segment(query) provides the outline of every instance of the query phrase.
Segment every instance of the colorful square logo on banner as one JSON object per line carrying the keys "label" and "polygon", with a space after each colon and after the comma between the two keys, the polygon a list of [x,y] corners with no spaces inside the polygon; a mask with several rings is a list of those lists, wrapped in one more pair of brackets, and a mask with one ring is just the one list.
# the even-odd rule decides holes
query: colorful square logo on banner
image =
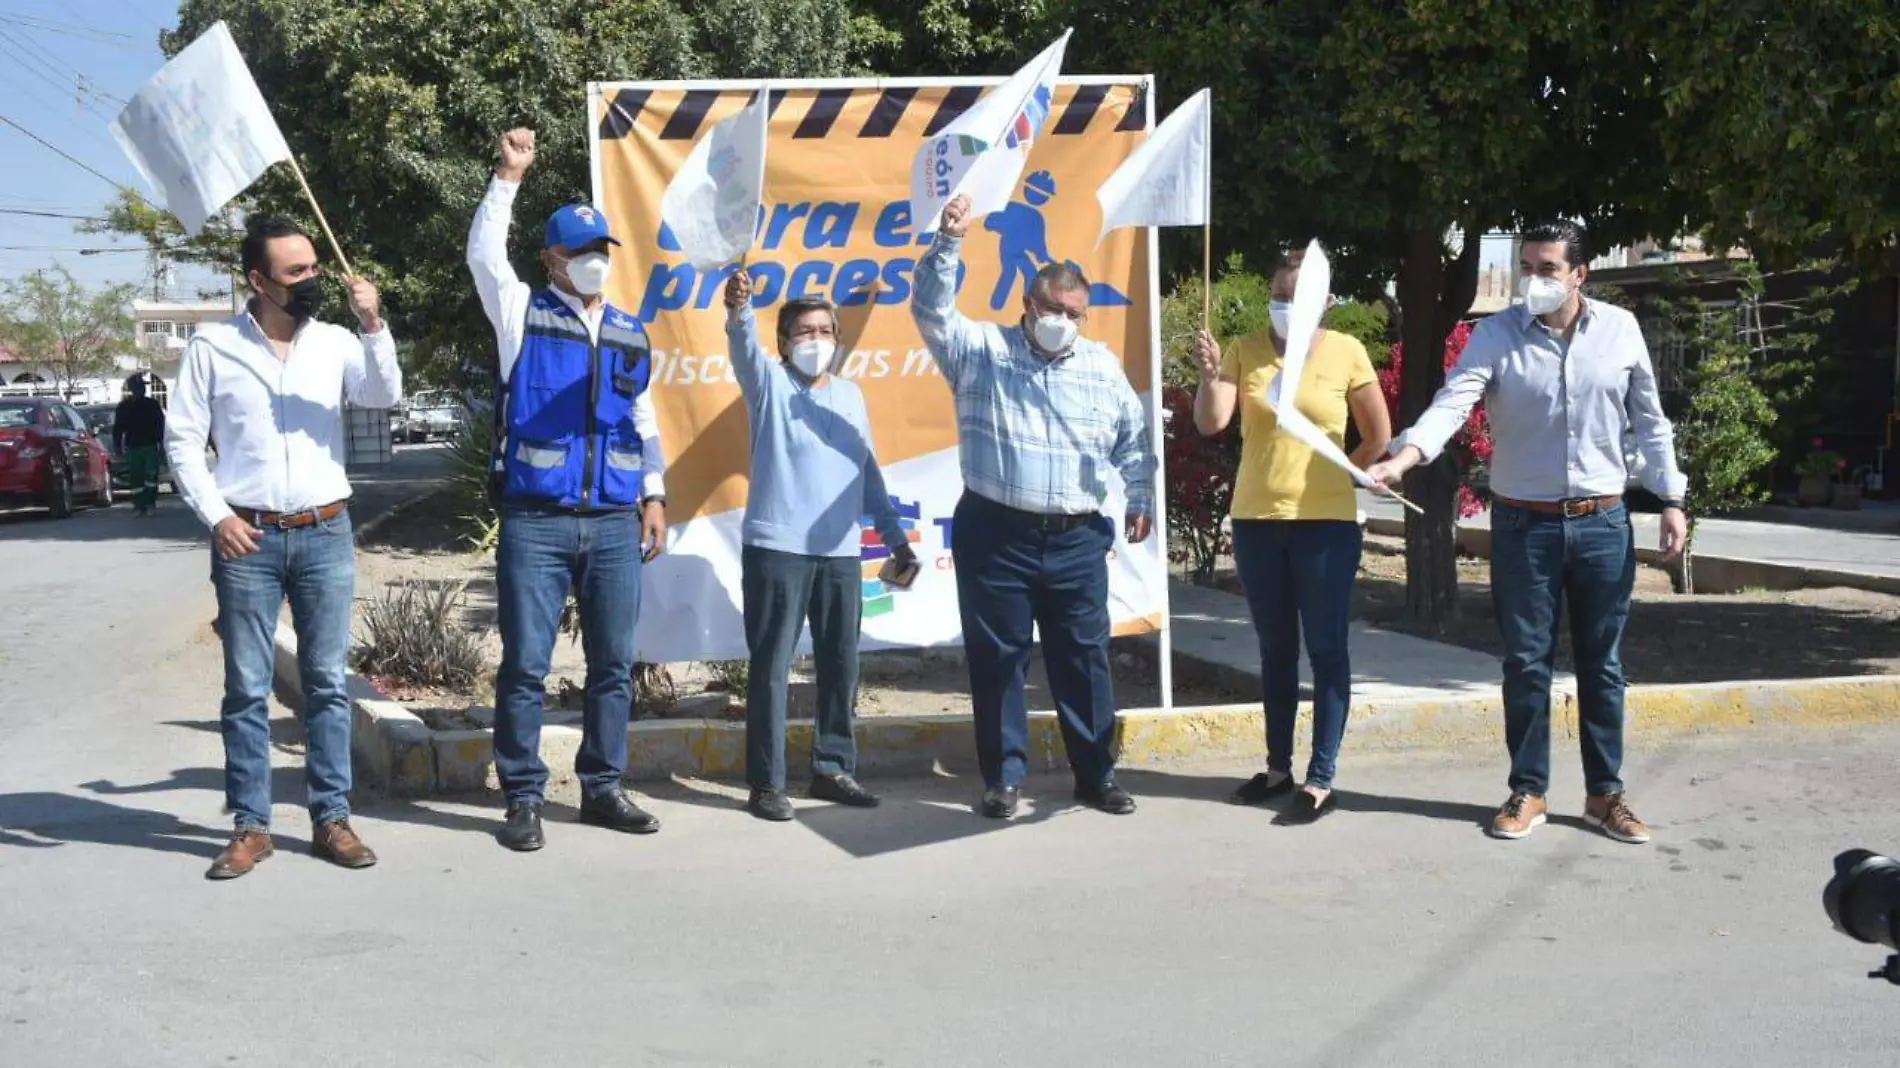
{"label": "colorful square logo on banner", "polygon": [[[878,576],[891,554],[869,515],[860,516],[863,616],[870,618],[889,613],[894,607],[893,589]],[[894,496],[889,499],[896,509],[907,540],[915,546],[922,539],[918,527],[921,520],[921,506],[919,501],[903,501]]]}

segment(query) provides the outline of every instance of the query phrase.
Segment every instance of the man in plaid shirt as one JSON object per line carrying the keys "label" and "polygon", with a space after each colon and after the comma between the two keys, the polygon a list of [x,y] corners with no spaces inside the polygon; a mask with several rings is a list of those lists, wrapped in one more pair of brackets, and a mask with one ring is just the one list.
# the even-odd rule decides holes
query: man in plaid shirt
{"label": "man in plaid shirt", "polygon": [[1080,802],[1117,815],[1135,811],[1135,800],[1115,782],[1112,751],[1115,711],[1110,668],[1107,558],[1116,538],[1115,523],[1103,513],[1112,468],[1125,486],[1127,542],[1140,543],[1151,533],[1155,463],[1145,413],[1115,353],[1078,335],[1088,313],[1089,281],[1071,264],[1051,264],[1040,269],[1025,295],[1022,321],[1008,326],[970,321],[955,307],[959,251],[971,220],[969,198],[959,196],[945,208],[936,240],[918,265],[912,309],[923,339],[954,392],[965,490],[954,514],[952,541],[963,635],[971,681],[979,761],[986,785],[981,812],[1005,820],[1016,813],[1027,765],[1028,727],[1024,683],[1035,627],[1040,624],[1047,672]]}

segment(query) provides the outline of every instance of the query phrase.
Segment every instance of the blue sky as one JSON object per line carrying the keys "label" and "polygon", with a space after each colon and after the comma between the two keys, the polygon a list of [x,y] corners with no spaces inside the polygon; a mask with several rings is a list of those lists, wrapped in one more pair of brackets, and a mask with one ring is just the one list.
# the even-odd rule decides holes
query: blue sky
{"label": "blue sky", "polygon": [[[125,101],[164,64],[156,36],[176,22],[176,0],[7,0],[0,8],[0,114],[112,179],[149,196],[150,192],[107,129]],[[0,277],[9,278],[60,262],[89,285],[145,281],[146,260],[141,243],[74,232],[75,220],[17,214],[25,210],[64,215],[95,215],[114,194],[112,186],[10,126],[0,126],[0,253]],[[223,288],[221,277],[201,270],[179,268],[170,296],[192,300],[200,288]],[[75,251],[82,248],[123,250],[87,256]]]}

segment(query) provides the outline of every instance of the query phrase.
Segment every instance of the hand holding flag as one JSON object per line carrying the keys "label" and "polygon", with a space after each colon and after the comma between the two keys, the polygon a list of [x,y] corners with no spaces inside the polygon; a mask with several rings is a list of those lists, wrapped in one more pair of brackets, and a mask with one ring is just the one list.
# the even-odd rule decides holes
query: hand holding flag
{"label": "hand holding flag", "polygon": [[959,194],[968,194],[974,214],[987,215],[1006,206],[1026,164],[1035,135],[1050,113],[1054,89],[1071,31],[1066,29],[1058,40],[926,142],[913,159],[911,190],[912,220],[922,233],[934,232],[944,207]]}
{"label": "hand holding flag", "polygon": [[751,102],[741,111],[719,123],[697,142],[664,194],[661,207],[662,220],[672,232],[689,263],[702,270],[713,270],[742,259],[752,246],[762,204],[770,111],[769,86],[762,83]]}
{"label": "hand holding flag", "polygon": [[274,163],[289,162],[346,274],[353,273],[224,21],[219,21],[171,60],[130,101],[110,126],[112,134],[189,236],[196,236],[209,218],[256,182]]}
{"label": "hand holding flag", "polygon": [[1424,514],[1421,508],[1388,488],[1353,463],[1336,442],[1298,409],[1296,398],[1305,363],[1322,318],[1330,288],[1330,262],[1317,240],[1310,242],[1299,269],[1280,373],[1267,386],[1266,402],[1274,412],[1278,429],[1308,445],[1330,462],[1344,469],[1358,484],[1383,495],[1389,495],[1417,513]]}

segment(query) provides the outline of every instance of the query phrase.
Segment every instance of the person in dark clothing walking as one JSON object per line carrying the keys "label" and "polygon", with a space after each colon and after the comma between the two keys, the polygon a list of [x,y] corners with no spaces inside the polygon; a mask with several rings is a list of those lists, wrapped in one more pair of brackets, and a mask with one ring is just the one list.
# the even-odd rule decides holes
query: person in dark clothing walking
{"label": "person in dark clothing walking", "polygon": [[136,516],[151,515],[156,506],[164,433],[164,412],[159,402],[149,396],[146,376],[141,373],[130,376],[125,383],[126,392],[115,412],[113,428],[113,447],[115,455],[125,458],[137,488],[132,499]]}

